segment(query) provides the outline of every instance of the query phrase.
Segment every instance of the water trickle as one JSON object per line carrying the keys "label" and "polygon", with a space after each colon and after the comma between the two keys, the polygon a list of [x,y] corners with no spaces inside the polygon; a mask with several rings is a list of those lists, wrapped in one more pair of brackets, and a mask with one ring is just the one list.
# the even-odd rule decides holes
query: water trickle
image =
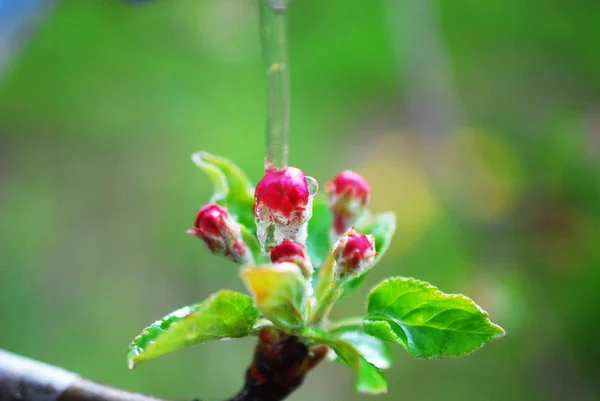
{"label": "water trickle", "polygon": [[277,223],[283,220],[280,216],[274,216],[270,210],[265,205],[261,205],[255,209],[256,216],[255,221],[257,229],[257,237],[261,246],[262,252],[267,253],[270,247],[278,244],[285,239],[291,240],[305,245],[307,237],[308,222],[312,215],[312,206],[313,202],[312,195],[307,204],[303,214],[302,224],[283,224]]}
{"label": "water trickle", "polygon": [[258,218],[255,219],[257,230],[257,237],[261,246],[262,253],[267,253],[269,248],[280,243],[285,239],[286,239],[305,244],[307,236],[307,229],[308,223],[303,223],[299,225],[283,225],[271,222],[270,220],[261,220]]}

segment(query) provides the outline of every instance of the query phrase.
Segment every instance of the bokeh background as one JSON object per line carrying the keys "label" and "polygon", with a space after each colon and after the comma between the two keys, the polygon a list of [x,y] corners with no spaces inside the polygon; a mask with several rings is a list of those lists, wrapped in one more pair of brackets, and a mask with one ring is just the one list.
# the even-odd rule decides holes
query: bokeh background
{"label": "bokeh background", "polygon": [[[380,400],[595,400],[600,398],[600,106],[600,3],[596,0],[326,0],[294,0],[289,15],[292,94],[291,163],[323,182],[343,168],[357,169],[371,181],[373,211],[395,210],[399,227],[391,248],[361,292],[341,303],[334,313],[338,318],[362,312],[367,289],[388,275],[407,275],[430,281],[446,292],[462,292],[477,300],[507,332],[507,336],[472,355],[455,360],[417,361],[397,347],[395,364],[387,373],[391,391]],[[222,400],[239,389],[255,341],[251,339],[212,343],[177,352],[128,372],[124,355],[129,342],[146,325],[174,309],[203,299],[221,287],[244,291],[234,266],[208,253],[201,242],[184,234],[212,190],[208,178],[189,161],[191,152],[202,149],[234,159],[256,181],[262,173],[266,94],[258,34],[256,0],[158,0],[153,2],[66,0],[51,4],[42,0],[0,0],[0,347],[73,370],[89,378],[123,388],[175,399]],[[323,364],[289,400],[367,400],[354,392],[352,372],[337,364]]]}

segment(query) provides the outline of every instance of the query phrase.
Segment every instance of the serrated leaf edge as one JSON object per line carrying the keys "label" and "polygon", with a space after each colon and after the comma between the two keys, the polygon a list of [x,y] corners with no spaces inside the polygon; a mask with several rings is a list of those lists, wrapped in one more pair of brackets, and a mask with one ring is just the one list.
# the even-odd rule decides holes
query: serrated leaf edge
{"label": "serrated leaf edge", "polygon": [[[193,313],[199,312],[203,307],[211,302],[218,296],[228,294],[247,297],[248,299],[253,300],[248,295],[231,290],[223,289],[212,294],[202,302],[197,303],[179,308],[152,323],[146,327],[136,336],[132,340],[127,350],[128,369],[132,370],[146,359],[138,357],[142,354],[134,350],[138,347],[137,342],[150,334],[153,329],[160,329],[163,333],[175,322],[171,322],[166,328],[159,327],[163,322],[170,317],[174,316],[183,319]],[[258,317],[250,325],[244,310],[242,312],[237,305],[230,302],[244,319],[246,327],[248,327],[248,334],[254,334],[252,329]],[[215,338],[215,340],[226,338],[235,338],[240,336],[224,336]],[[132,352],[136,352],[134,356],[130,356]],[[154,343],[156,339],[148,343],[150,344]],[[197,345],[207,341],[197,342]],[[251,305],[255,307],[253,301]]]}
{"label": "serrated leaf edge", "polygon": [[[400,341],[395,341],[399,344],[410,354],[419,359],[423,359],[427,360],[431,359],[450,358],[460,357],[471,354],[481,349],[487,344],[504,336],[506,332],[502,327],[490,321],[488,312],[486,311],[470,298],[462,294],[447,294],[443,292],[437,287],[427,282],[411,277],[396,276],[385,279],[371,289],[367,297],[367,302],[366,306],[367,314],[365,321],[371,320],[386,323],[390,328],[392,335]],[[426,290],[434,289],[434,294],[450,298],[465,299],[471,302],[486,319],[486,323],[499,332],[488,339],[488,340],[483,342],[478,346],[469,351],[460,354],[444,355],[439,356],[435,355],[427,357],[420,356],[413,353],[409,350],[407,345],[400,339],[391,328],[390,321],[399,326],[402,331],[404,331],[401,326],[392,319],[386,316],[370,315],[368,308],[371,295],[379,288],[387,284],[396,280],[411,281],[418,283],[418,285]],[[426,327],[437,328],[432,326],[420,325]],[[439,329],[442,330],[454,330],[452,329]],[[471,333],[480,333],[472,331]],[[368,332],[365,327],[365,332]],[[381,339],[386,341],[386,339]]]}

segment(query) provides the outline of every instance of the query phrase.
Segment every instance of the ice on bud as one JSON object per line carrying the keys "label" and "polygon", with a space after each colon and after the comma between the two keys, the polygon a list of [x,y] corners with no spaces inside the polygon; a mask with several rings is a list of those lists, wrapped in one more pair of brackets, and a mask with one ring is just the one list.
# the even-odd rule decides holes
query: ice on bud
{"label": "ice on bud", "polygon": [[311,277],[314,271],[313,267],[307,254],[305,246],[294,241],[284,239],[281,243],[272,247],[271,248],[270,258],[273,263],[281,263],[288,262],[296,264],[301,268],[303,275],[307,278]]}
{"label": "ice on bud", "polygon": [[268,169],[263,177],[256,186],[255,194],[254,209],[257,225],[257,235],[264,249],[265,243],[278,243],[285,239],[289,239],[301,243],[305,243],[307,223],[312,214],[312,199],[317,190],[316,181],[310,177],[306,176],[301,170],[293,167],[287,167],[282,169]]}
{"label": "ice on bud", "polygon": [[284,225],[297,225],[307,220],[307,210],[311,198],[307,179],[303,172],[299,169],[292,167],[288,167],[283,169],[272,169],[267,171],[265,175],[259,182],[256,187],[255,196],[255,210],[257,215],[268,213],[265,217],[275,224]]}
{"label": "ice on bud", "polygon": [[365,235],[357,232],[352,228],[338,240],[334,246],[333,255],[336,263],[335,272],[337,277],[352,276],[359,276],[365,273],[373,264],[376,254],[373,234]]}
{"label": "ice on bud", "polygon": [[193,235],[203,240],[211,252],[215,254],[222,254],[236,263],[242,263],[248,256],[248,250],[242,239],[239,226],[230,216],[227,210],[223,207],[214,203],[203,206],[198,213],[193,228],[187,231],[188,234]]}
{"label": "ice on bud", "polygon": [[362,214],[368,202],[370,194],[370,189],[367,181],[359,174],[350,170],[345,170],[335,176],[333,180],[325,184],[325,188],[328,194],[330,208],[333,214],[333,228],[336,234],[340,235],[344,233],[355,224]]}

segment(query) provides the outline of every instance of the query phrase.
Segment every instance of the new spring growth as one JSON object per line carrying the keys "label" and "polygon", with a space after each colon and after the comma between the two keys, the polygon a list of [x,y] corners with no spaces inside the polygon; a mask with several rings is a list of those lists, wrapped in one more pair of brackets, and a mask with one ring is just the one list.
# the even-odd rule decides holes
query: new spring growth
{"label": "new spring growth", "polygon": [[204,241],[211,253],[216,254],[222,254],[231,260],[237,263],[241,263],[246,259],[248,250],[241,238],[239,226],[230,216],[227,210],[223,207],[214,203],[203,206],[198,212],[193,229],[187,231],[188,234],[193,235]]}
{"label": "new spring growth", "polygon": [[290,240],[284,239],[281,243],[271,248],[270,258],[273,263],[281,263],[288,262],[293,263],[299,266],[305,278],[309,278],[313,275],[314,270],[307,253],[304,245]]}
{"label": "new spring growth", "polygon": [[336,263],[335,270],[335,276],[341,279],[360,276],[370,269],[373,264],[376,254],[373,234],[365,235],[357,232],[352,228],[338,240],[334,246],[333,255]]}
{"label": "new spring growth", "polygon": [[282,169],[268,169],[263,177],[256,185],[254,207],[257,224],[258,237],[263,247],[266,242],[277,243],[284,239],[290,239],[303,244],[306,239],[306,224],[312,215],[312,199],[318,188],[316,181],[311,177],[307,177],[299,168],[287,167]]}
{"label": "new spring growth", "polygon": [[331,182],[327,182],[325,187],[328,194],[330,208],[333,214],[333,226],[334,232],[339,236],[355,225],[362,214],[369,200],[370,190],[368,183],[360,174],[350,170],[345,170],[335,176]]}

